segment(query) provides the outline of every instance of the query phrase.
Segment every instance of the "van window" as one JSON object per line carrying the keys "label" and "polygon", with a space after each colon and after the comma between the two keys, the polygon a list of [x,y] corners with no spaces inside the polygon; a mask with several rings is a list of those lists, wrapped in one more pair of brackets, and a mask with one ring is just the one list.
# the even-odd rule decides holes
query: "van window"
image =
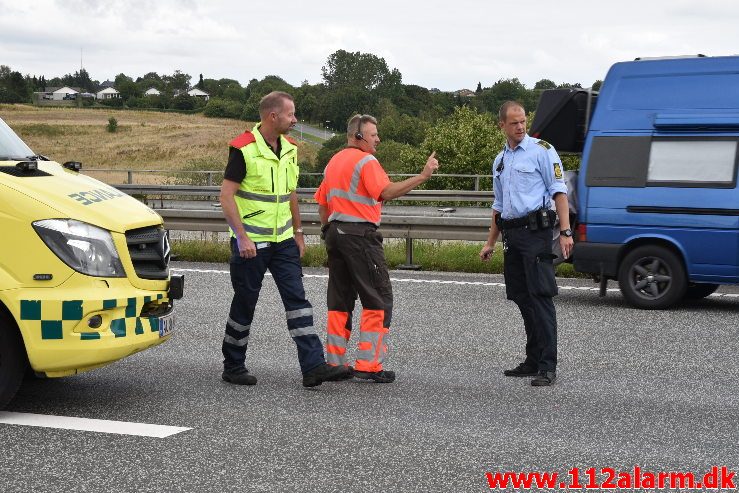
{"label": "van window", "polygon": [[737,151],[737,140],[699,139],[688,139],[674,140],[653,140],[650,148],[647,177],[647,181],[649,186],[732,187],[736,173]]}

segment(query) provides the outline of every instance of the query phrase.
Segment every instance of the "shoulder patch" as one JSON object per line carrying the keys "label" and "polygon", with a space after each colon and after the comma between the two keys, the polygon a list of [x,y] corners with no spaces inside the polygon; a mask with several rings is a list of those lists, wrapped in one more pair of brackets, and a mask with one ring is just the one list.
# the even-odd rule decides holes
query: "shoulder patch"
{"label": "shoulder patch", "polygon": [[229,144],[232,147],[239,149],[243,147],[256,141],[255,137],[250,131],[246,131],[231,141]]}
{"label": "shoulder patch", "polygon": [[549,149],[551,149],[551,145],[547,142],[543,140],[539,140],[538,142],[537,140],[537,144],[548,150]]}
{"label": "shoulder patch", "polygon": [[292,144],[297,146],[298,144],[296,140],[291,137],[287,135],[283,135],[288,142]]}
{"label": "shoulder patch", "polygon": [[556,162],[553,164],[554,170],[554,174],[556,179],[562,179],[563,176],[562,167],[561,163]]}

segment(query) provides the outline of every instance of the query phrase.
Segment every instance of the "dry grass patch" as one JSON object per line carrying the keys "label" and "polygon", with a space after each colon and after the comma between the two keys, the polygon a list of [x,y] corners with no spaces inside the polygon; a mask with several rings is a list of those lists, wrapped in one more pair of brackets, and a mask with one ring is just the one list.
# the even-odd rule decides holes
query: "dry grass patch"
{"label": "dry grass patch", "polygon": [[[35,152],[48,156],[58,162],[81,161],[86,169],[118,169],[182,171],[205,170],[223,171],[226,162],[228,142],[243,131],[252,127],[252,123],[229,119],[207,118],[201,115],[189,115],[148,111],[72,108],[48,108],[23,105],[0,105],[0,116]],[[300,160],[312,166],[318,149],[316,145],[300,143]],[[117,131],[112,133],[106,130],[110,116],[118,121]],[[113,183],[121,183],[118,177],[126,175],[117,172],[110,174]],[[140,179],[136,174],[136,182],[158,182],[159,178]]]}

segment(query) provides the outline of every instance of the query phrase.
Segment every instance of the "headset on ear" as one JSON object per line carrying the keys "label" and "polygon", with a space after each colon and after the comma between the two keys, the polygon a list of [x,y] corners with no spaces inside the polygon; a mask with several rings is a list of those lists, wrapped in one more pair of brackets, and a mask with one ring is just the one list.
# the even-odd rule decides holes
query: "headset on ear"
{"label": "headset on ear", "polygon": [[359,140],[364,140],[363,134],[361,131],[362,119],[361,115],[357,123],[357,130],[355,134],[355,138]]}

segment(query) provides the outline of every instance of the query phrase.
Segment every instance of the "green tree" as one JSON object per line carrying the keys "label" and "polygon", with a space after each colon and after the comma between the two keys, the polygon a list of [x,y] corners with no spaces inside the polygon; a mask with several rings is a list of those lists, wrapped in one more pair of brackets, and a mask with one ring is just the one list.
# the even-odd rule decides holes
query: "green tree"
{"label": "green tree", "polygon": [[535,83],[534,88],[536,90],[542,90],[555,89],[558,85],[552,81],[548,79],[541,79]]}
{"label": "green tree", "polygon": [[131,78],[127,77],[119,79],[117,76],[115,87],[119,92],[123,100],[127,101],[133,98],[138,98],[142,96],[143,92],[140,86],[134,82]]}
{"label": "green tree", "polygon": [[241,85],[237,82],[234,83],[232,82],[225,87],[222,92],[222,97],[226,99],[240,103],[242,105],[246,102],[247,98],[246,93]]}
{"label": "green tree", "polygon": [[196,107],[196,103],[195,98],[190,96],[184,92],[173,98],[172,103],[172,108],[180,110],[192,110]]}
{"label": "green tree", "polygon": [[0,103],[22,103],[29,102],[31,97],[32,88],[20,72],[12,71],[10,67],[5,65],[0,65]]}
{"label": "green tree", "polygon": [[592,90],[595,91],[600,91],[603,81],[601,80],[597,80],[593,83],[592,88]]}
{"label": "green tree", "polygon": [[351,86],[368,90],[381,89],[386,91],[399,84],[402,78],[400,73],[397,69],[389,70],[385,59],[369,53],[356,52],[352,53],[344,50],[338,50],[329,56],[326,64],[321,69],[324,82],[329,89]]}
{"label": "green tree", "polygon": [[378,121],[378,131],[382,140],[390,140],[415,146],[420,145],[425,138],[429,127],[429,123],[415,117],[405,114],[397,116],[387,116]]}
{"label": "green tree", "polygon": [[142,92],[144,92],[150,88],[155,88],[160,91],[164,90],[165,84],[161,77],[155,72],[149,72],[142,77],[136,78],[136,84],[138,85]]}
{"label": "green tree", "polygon": [[215,98],[211,97],[204,108],[204,115],[209,117],[228,118],[240,118],[243,110],[243,105],[236,101],[219,98]]}
{"label": "green tree", "polygon": [[[441,165],[440,172],[446,174],[490,174],[492,160],[503,147],[504,137],[491,113],[480,113],[469,107],[456,108],[452,115],[438,122],[430,128],[424,141],[417,150],[406,149],[401,153],[402,169],[408,173],[419,172],[429,154],[434,150]],[[428,189],[469,189],[473,187],[472,180],[460,178],[447,179],[433,178],[424,185]]]}
{"label": "green tree", "polygon": [[176,70],[172,75],[167,75],[161,76],[166,88],[173,92],[176,91],[187,91],[190,87],[191,76],[180,71],[180,70]]}

